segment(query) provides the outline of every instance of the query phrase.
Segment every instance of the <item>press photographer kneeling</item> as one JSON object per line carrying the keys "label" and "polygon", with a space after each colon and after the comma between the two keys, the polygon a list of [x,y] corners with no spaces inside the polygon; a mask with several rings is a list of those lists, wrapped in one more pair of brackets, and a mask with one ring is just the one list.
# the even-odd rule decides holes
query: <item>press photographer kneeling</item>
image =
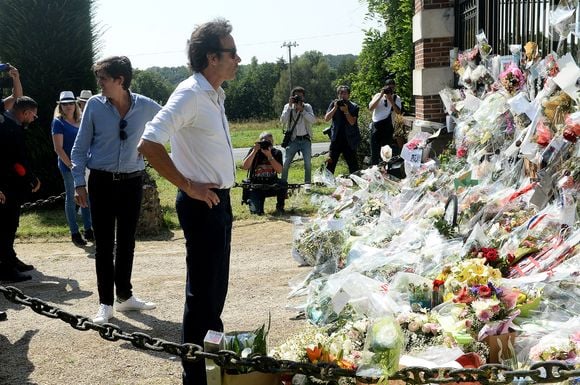
{"label": "press photographer kneeling", "polygon": [[263,215],[265,198],[272,196],[277,196],[276,211],[283,214],[287,192],[286,183],[277,177],[281,173],[283,168],[282,163],[283,156],[281,151],[273,147],[274,142],[272,133],[267,132],[263,132],[255,144],[244,159],[242,164],[242,168],[249,171],[248,179],[245,180],[243,187],[242,203],[248,203],[251,214]]}

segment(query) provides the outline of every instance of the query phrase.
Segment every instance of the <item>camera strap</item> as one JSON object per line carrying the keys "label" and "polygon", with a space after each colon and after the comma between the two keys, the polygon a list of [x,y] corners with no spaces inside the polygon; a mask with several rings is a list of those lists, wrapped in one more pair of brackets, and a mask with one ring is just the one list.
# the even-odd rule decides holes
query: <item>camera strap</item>
{"label": "camera strap", "polygon": [[[291,134],[295,128],[299,119],[301,115],[301,112],[298,113],[293,123],[292,122],[292,118],[293,112],[291,109],[290,114],[289,126],[290,128],[284,133],[287,134]],[[290,126],[291,124],[291,128]]]}

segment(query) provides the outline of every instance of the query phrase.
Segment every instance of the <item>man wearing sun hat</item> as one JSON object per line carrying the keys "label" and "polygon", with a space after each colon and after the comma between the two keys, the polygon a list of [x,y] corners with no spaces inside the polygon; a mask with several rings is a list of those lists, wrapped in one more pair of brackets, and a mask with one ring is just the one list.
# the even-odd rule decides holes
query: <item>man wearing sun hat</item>
{"label": "man wearing sun hat", "polygon": [[82,90],[77,98],[77,101],[81,112],[84,111],[84,106],[85,108],[86,103],[93,95],[91,90]]}

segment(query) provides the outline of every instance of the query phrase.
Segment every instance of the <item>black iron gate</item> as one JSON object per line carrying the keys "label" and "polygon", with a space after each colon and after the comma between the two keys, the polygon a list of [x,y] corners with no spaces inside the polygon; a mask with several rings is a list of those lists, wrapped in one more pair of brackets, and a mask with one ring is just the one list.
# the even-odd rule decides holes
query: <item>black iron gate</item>
{"label": "black iron gate", "polygon": [[[455,34],[456,40],[455,45],[461,50],[472,48],[476,43],[475,35],[480,30],[484,31],[495,54],[505,55],[510,54],[509,44],[524,44],[529,41],[537,42],[541,57],[558,48],[558,39],[549,23],[549,11],[558,4],[560,0],[457,0],[455,10]],[[578,62],[578,37],[572,33],[561,47],[561,53],[570,52]]]}

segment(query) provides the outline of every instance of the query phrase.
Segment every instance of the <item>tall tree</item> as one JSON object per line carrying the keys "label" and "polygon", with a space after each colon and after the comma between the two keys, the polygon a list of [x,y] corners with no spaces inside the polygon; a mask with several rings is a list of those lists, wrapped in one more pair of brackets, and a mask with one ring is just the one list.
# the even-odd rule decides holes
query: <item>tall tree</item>
{"label": "tall tree", "polygon": [[146,70],[134,70],[133,79],[131,85],[131,90],[135,92],[149,97],[162,105],[166,103],[174,88],[174,86],[157,72],[148,69]]}
{"label": "tall tree", "polygon": [[412,19],[414,12],[414,0],[368,0],[368,17],[384,21],[385,27],[385,32],[374,29],[367,30],[361,53],[357,60],[358,71],[344,77],[342,81],[353,84],[353,97],[361,102],[370,100],[375,93],[381,88],[385,79],[389,77],[394,78],[397,84],[397,92],[401,97],[404,105],[409,108],[412,98],[412,71],[414,60],[414,53],[412,39]]}
{"label": "tall tree", "polygon": [[270,119],[276,115],[272,103],[274,88],[279,79],[281,68],[280,64],[270,63],[258,64],[257,60],[254,56],[249,65],[241,66],[239,71],[235,80],[230,81],[225,85],[227,96],[225,103],[229,118],[234,119]]}
{"label": "tall tree", "polygon": [[[312,105],[314,110],[315,114],[319,114],[324,113],[328,104],[335,94],[333,84],[336,74],[331,69],[326,58],[318,51],[307,51],[299,57],[293,58],[292,65],[292,81],[294,86],[301,86],[305,88],[306,92],[306,101]],[[289,69],[283,71],[274,91],[274,106],[276,111],[280,113],[284,105],[288,101],[289,77]]]}
{"label": "tall tree", "polygon": [[27,141],[31,157],[32,166],[43,182],[41,193],[45,195],[56,193],[63,190],[62,182],[56,166],[56,156],[52,148],[50,127],[59,92],[63,90],[72,90],[77,96],[82,89],[96,90],[96,83],[91,69],[95,56],[98,31],[93,21],[94,0],[3,0],[0,4],[0,35],[2,39],[0,46],[0,61],[9,62],[19,69],[25,94],[32,97],[39,103],[38,120],[31,125],[27,133]]}

